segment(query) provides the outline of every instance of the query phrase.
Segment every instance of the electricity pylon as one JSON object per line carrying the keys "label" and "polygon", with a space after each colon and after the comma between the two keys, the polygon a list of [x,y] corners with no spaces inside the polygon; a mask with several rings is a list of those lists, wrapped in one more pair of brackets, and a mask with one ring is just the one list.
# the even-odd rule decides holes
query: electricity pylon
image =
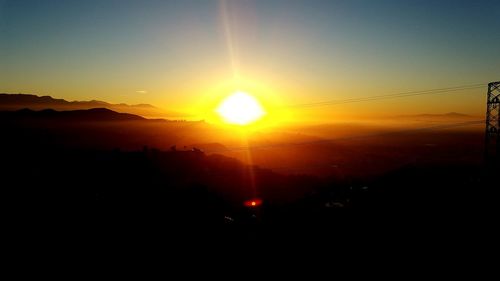
{"label": "electricity pylon", "polygon": [[494,163],[498,164],[500,156],[500,81],[492,82],[488,84],[487,104],[486,121],[485,144],[485,160],[489,163]]}

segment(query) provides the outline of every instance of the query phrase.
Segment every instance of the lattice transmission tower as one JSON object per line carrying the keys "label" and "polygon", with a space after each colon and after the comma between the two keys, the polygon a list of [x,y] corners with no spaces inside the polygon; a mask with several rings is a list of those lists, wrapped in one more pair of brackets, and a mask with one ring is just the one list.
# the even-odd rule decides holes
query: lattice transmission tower
{"label": "lattice transmission tower", "polygon": [[494,163],[498,164],[500,159],[500,81],[495,82],[488,83],[487,106],[486,118],[485,147],[485,158],[488,163]]}

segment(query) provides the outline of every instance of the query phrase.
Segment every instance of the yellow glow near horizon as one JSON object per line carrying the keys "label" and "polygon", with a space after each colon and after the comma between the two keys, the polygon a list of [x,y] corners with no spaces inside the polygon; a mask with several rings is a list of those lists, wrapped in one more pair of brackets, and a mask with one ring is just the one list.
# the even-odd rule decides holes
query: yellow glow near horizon
{"label": "yellow glow near horizon", "polygon": [[216,111],[224,120],[226,122],[230,124],[243,125],[247,125],[256,121],[263,117],[266,113],[261,105],[258,100],[254,97],[246,93],[242,92],[235,92],[223,100],[218,107]]}

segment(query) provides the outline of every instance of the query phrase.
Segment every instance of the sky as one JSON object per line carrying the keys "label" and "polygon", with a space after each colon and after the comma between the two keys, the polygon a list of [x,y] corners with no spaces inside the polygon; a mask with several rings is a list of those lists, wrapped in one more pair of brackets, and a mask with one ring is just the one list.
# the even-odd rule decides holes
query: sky
{"label": "sky", "polygon": [[[209,110],[218,99],[238,89],[257,96],[272,107],[344,99],[483,83],[500,80],[500,1],[420,0],[409,1],[285,0],[280,1],[220,0],[145,1],[111,0],[32,0],[0,0],[0,92],[45,95],[72,100],[100,100],[117,103],[148,103],[164,108],[193,113]],[[299,114],[327,119],[342,116],[367,116],[408,113],[443,113],[453,111],[484,116],[486,91],[485,87],[442,95],[435,95],[306,109]]]}

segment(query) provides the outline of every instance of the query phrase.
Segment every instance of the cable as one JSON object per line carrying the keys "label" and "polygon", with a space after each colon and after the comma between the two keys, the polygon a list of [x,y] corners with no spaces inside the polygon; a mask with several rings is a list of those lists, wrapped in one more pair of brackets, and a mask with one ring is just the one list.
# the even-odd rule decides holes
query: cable
{"label": "cable", "polygon": [[[378,134],[362,135],[333,139],[329,139],[295,143],[286,143],[251,146],[229,147],[225,149],[208,150],[207,153],[229,152],[234,151],[241,151],[261,149],[268,149],[295,146],[329,143],[339,141],[343,141],[359,139],[372,137],[393,135],[424,131],[442,129],[454,128],[474,125],[484,123],[486,120],[476,120],[472,121],[426,127],[413,129],[396,131]],[[340,100],[334,100],[321,102],[302,104],[291,105],[286,107],[299,108],[303,108],[341,104],[379,100],[395,98],[411,97],[412,96],[441,94],[485,87],[486,83],[479,83],[477,84],[472,84],[452,87],[431,89],[427,90],[404,92],[391,94],[372,96],[361,98],[355,98]],[[280,167],[280,169],[287,168],[285,167]]]}
{"label": "cable", "polygon": [[366,97],[354,98],[339,100],[333,100],[320,102],[299,104],[285,106],[285,108],[304,108],[333,105],[340,104],[360,102],[380,100],[407,97],[425,95],[441,94],[459,91],[481,88],[485,86],[487,83],[477,83],[479,84],[474,84],[458,86],[454,87],[443,88],[439,88],[426,90],[405,92],[390,94],[372,96]]}

